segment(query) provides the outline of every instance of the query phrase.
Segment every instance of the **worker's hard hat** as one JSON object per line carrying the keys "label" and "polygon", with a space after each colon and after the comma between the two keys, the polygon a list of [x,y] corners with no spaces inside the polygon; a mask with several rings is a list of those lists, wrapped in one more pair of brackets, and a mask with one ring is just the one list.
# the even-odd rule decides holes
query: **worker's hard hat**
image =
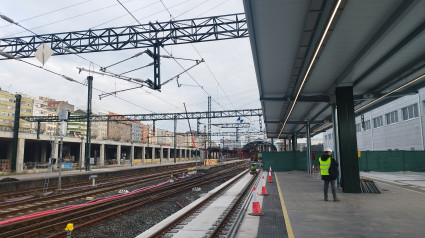
{"label": "worker's hard hat", "polygon": [[326,152],[331,152],[332,154],[332,149],[328,148],[327,148],[323,151]]}

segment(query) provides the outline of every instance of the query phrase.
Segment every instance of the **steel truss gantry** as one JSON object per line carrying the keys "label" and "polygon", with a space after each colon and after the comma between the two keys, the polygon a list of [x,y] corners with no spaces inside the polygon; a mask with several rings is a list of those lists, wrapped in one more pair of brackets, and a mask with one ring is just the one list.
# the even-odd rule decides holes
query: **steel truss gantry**
{"label": "steel truss gantry", "polygon": [[[216,111],[204,112],[185,112],[179,113],[139,114],[117,115],[91,115],[89,119],[93,122],[102,121],[146,121],[169,120],[177,120],[194,119],[217,118],[241,117],[256,116],[263,116],[262,109],[245,109],[241,110]],[[22,116],[19,118],[32,122],[60,122],[58,116]],[[88,116],[72,116],[72,113],[68,121],[86,121]]]}
{"label": "steel truss gantry", "polygon": [[[238,38],[248,37],[248,31],[246,19],[244,12],[237,14],[233,14],[191,19],[183,20],[174,20],[166,22],[158,22],[138,25],[100,29],[93,29],[78,31],[15,37],[0,39],[0,51],[4,52],[16,58],[23,58],[34,57],[34,53],[43,43],[48,45],[53,51],[53,55],[60,55],[95,52],[154,47],[170,45],[182,44]],[[2,55],[0,60],[9,59]]]}
{"label": "steel truss gantry", "polygon": [[249,128],[250,124],[251,123],[215,123],[217,124],[212,124],[213,126],[217,126],[221,128]]}

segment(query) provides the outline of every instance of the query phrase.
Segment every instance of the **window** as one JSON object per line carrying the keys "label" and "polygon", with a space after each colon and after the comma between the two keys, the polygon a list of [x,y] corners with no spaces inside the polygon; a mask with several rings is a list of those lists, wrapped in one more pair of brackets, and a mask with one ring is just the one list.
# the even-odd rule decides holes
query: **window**
{"label": "window", "polygon": [[359,124],[356,124],[356,132],[361,132],[361,123],[357,123]]}
{"label": "window", "polygon": [[366,120],[368,121],[365,121],[364,126],[364,130],[366,131],[371,129],[370,120]]}
{"label": "window", "polygon": [[378,128],[383,126],[383,121],[382,116],[378,116],[380,117],[373,118],[373,122],[374,128]]}
{"label": "window", "polygon": [[418,117],[419,116],[418,111],[418,104],[416,103],[406,107],[402,108],[402,112],[403,120],[406,120]]}
{"label": "window", "polygon": [[387,114],[385,114],[386,120],[387,125],[393,124],[397,122],[398,122],[398,115],[397,111],[392,111],[394,112],[391,112]]}

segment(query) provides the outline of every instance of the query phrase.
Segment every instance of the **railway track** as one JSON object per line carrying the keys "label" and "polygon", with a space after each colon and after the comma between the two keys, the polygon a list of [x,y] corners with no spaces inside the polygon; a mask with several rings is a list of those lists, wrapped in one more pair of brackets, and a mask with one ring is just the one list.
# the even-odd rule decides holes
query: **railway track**
{"label": "railway track", "polygon": [[170,173],[178,173],[186,170],[184,169],[178,169],[176,170],[169,170],[159,173],[150,173],[152,174],[137,177],[129,178],[100,186],[88,187],[83,190],[68,191],[66,193],[32,199],[0,206],[0,220],[2,220],[32,212],[40,211],[51,207],[55,207],[77,201],[80,201],[85,198],[99,195],[122,189],[136,186],[155,181],[167,178],[169,179]]}
{"label": "railway track", "polygon": [[65,237],[63,230],[67,223],[74,223],[75,228],[74,232],[101,221],[117,215],[134,209],[152,202],[167,198],[173,195],[192,188],[203,185],[220,178],[229,178],[242,169],[241,167],[237,166],[231,168],[202,176],[198,175],[190,178],[180,180],[174,183],[165,182],[162,186],[155,187],[141,192],[129,195],[123,195],[111,200],[107,200],[100,202],[94,202],[85,206],[59,210],[49,214],[6,224],[0,225],[0,237],[46,237],[48,233],[52,237]]}
{"label": "railway track", "polygon": [[[143,237],[148,236],[151,238],[170,237],[174,234],[178,234],[179,230],[180,230],[191,221],[195,219],[196,216],[207,209],[205,208],[212,204],[210,203],[214,200],[237,182],[239,178],[234,178],[234,180],[226,185],[192,208],[181,214],[177,217],[173,217],[173,221],[166,224],[161,228],[151,233],[147,232],[142,235]],[[236,220],[239,220],[236,217],[242,209],[243,203],[245,203],[245,207],[254,183],[258,178],[258,173],[257,176],[251,178],[249,182],[245,186],[242,191],[230,204],[224,211],[224,213],[220,215],[220,220],[211,220],[210,228],[208,232],[201,237],[221,237],[222,233],[226,233],[230,230],[229,226],[233,226]],[[241,177],[246,174],[240,174],[237,176]],[[177,235],[179,238],[185,235]]]}
{"label": "railway track", "polygon": [[[14,198],[31,195],[40,194],[43,190],[43,186],[33,188],[29,188],[13,191],[0,191],[0,197],[7,199]],[[97,183],[104,183],[113,182],[117,180],[121,180],[134,177],[134,174],[127,174],[123,175],[109,177],[99,177],[96,179]],[[86,186],[90,186],[91,182],[87,180],[83,180],[85,181],[80,181],[65,183],[62,184],[62,190],[64,190],[75,187]],[[164,172],[174,170],[177,168],[181,168],[184,169],[190,167],[194,167],[187,165],[177,165],[170,169],[165,169],[154,171],[150,171],[145,174],[152,174],[160,172]],[[57,191],[57,186],[50,186],[47,192],[53,192]]]}

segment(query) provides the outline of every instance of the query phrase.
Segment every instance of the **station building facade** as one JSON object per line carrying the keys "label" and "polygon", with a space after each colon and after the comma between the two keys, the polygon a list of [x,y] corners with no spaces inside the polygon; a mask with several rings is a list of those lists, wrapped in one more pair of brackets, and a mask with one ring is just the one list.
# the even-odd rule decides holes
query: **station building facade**
{"label": "station building facade", "polygon": [[[359,151],[374,151],[397,150],[425,150],[425,123],[425,88],[421,88],[416,94],[407,95],[360,115],[355,117],[357,140],[357,146]],[[331,128],[323,133],[324,148],[330,148],[334,149],[334,138],[333,129]]]}

